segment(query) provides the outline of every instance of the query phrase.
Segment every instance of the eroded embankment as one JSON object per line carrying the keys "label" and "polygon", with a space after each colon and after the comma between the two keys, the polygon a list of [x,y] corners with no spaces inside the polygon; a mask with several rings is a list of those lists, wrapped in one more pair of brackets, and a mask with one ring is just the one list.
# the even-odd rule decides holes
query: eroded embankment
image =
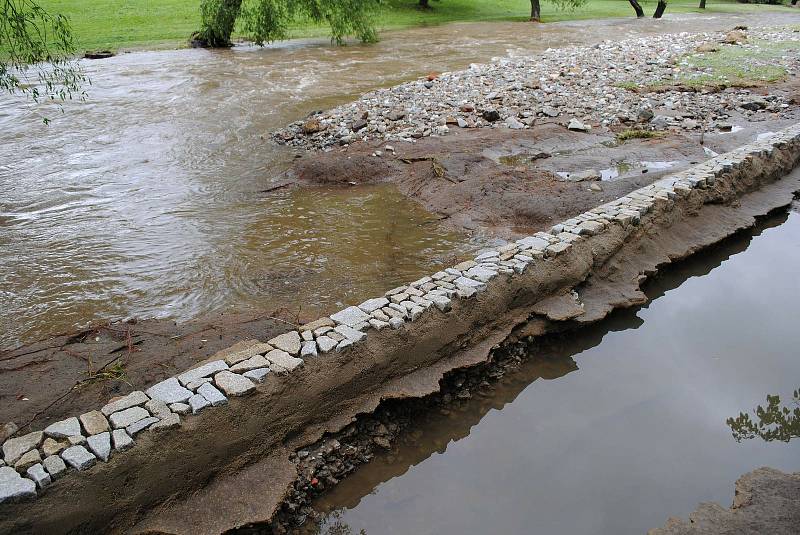
{"label": "eroded embankment", "polygon": [[[360,342],[305,360],[305,364],[284,375],[271,374],[248,398],[231,398],[227,405],[183,419],[180,425],[161,432],[149,431],[136,436],[136,447],[86,471],[73,472],[52,484],[33,502],[3,505],[0,532],[119,532],[216,533],[271,518],[298,476],[291,453],[347,426],[355,415],[372,412],[383,399],[425,396],[437,390],[445,372],[485,362],[492,348],[506,340],[571,328],[604,317],[611,309],[639,303],[644,299],[638,284],[659,266],[681,258],[753,224],[754,217],[789,202],[794,191],[800,189],[800,177],[796,173],[776,182],[796,165],[800,151],[800,128],[794,127],[766,141],[753,144],[607,204],[552,229],[460,267],[457,289],[447,297],[449,307],[429,307],[396,328],[372,330]],[[513,252],[514,262],[499,258]]]}

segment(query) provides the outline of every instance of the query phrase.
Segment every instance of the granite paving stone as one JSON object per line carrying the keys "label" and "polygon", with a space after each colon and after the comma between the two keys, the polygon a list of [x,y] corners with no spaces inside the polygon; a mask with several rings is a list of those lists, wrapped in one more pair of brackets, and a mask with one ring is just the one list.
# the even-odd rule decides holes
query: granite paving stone
{"label": "granite paving stone", "polygon": [[133,440],[124,429],[117,429],[112,431],[112,441],[114,450],[119,451],[123,451],[131,448],[134,444]]}
{"label": "granite paving stone", "polygon": [[174,403],[183,402],[189,399],[193,394],[192,392],[181,385],[177,378],[172,377],[156,384],[146,390],[146,394],[152,398],[161,400],[166,403]]}
{"label": "granite paving stone", "polygon": [[131,424],[125,428],[125,431],[132,437],[143,431],[161,420],[157,417],[151,416]]}
{"label": "granite paving stone", "polygon": [[44,435],[43,431],[37,431],[18,437],[8,439],[4,442],[2,447],[3,451],[3,457],[7,465],[12,465],[24,454],[34,448],[36,448],[42,443]]}
{"label": "granite paving stone", "polygon": [[56,455],[52,455],[45,458],[42,463],[44,468],[48,472],[52,479],[56,479],[65,473],[67,469],[65,464],[63,460],[60,456]]}
{"label": "granite paving stone", "polygon": [[56,422],[46,427],[44,430],[45,435],[57,439],[66,438],[73,435],[77,435],[81,434],[81,428],[80,423],[77,417],[72,417],[70,418]]}
{"label": "granite paving stone", "polygon": [[275,348],[286,352],[292,355],[297,355],[301,348],[301,339],[299,333],[296,331],[289,331],[291,332],[284,333],[269,340],[269,343]]}
{"label": "granite paving stone", "polygon": [[209,377],[217,372],[228,368],[228,364],[223,360],[216,360],[182,373],[177,376],[178,381],[185,386],[190,383],[199,379]]}
{"label": "granite paving stone", "polygon": [[136,406],[116,413],[113,413],[110,418],[110,422],[113,428],[116,429],[125,428],[138,421],[150,417],[150,413],[143,407]]}
{"label": "granite paving stone", "polygon": [[7,466],[0,467],[0,503],[14,503],[37,497],[36,484],[30,479],[21,477],[14,469]]}
{"label": "granite paving stone", "polygon": [[207,399],[214,407],[226,404],[228,401],[226,397],[215,387],[211,383],[207,383],[198,388],[198,393]]}
{"label": "granite paving stone", "polygon": [[102,414],[107,417],[111,415],[112,413],[121,411],[125,409],[146,403],[149,399],[145,393],[141,391],[135,391],[120,398],[111,401],[103,407],[101,409]]}
{"label": "granite paving stone", "polygon": [[[255,390],[255,384],[247,378],[241,375],[233,373],[229,371],[223,371],[216,374],[214,378],[215,384],[229,397],[243,396],[252,392]],[[281,350],[272,350],[268,355],[273,353]],[[287,355],[288,358],[292,358]],[[280,352],[285,354],[285,352]]]}
{"label": "granite paving stone", "polygon": [[87,439],[87,444],[88,448],[96,457],[105,462],[107,462],[111,454],[111,435],[108,431],[95,435],[89,436]]}
{"label": "granite paving stone", "polygon": [[68,465],[77,470],[82,471],[87,469],[94,465],[96,461],[96,457],[91,453],[82,445],[77,445],[69,448],[61,453],[61,457]]}
{"label": "granite paving stone", "polygon": [[101,433],[109,430],[110,429],[108,421],[102,412],[95,410],[82,414],[79,418],[81,424],[86,435],[92,435]]}
{"label": "granite paving stone", "polygon": [[243,374],[243,376],[248,378],[256,383],[263,383],[266,378],[270,372],[270,368],[261,368],[249,371]]}

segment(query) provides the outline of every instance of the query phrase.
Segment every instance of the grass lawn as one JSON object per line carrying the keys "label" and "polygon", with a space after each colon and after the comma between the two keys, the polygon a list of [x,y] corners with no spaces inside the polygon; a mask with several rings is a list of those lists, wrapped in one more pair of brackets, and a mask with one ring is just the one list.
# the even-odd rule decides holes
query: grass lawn
{"label": "grass lawn", "polygon": [[[171,48],[186,46],[189,35],[199,27],[199,0],[38,0],[42,7],[53,13],[62,13],[70,18],[79,51],[104,49]],[[377,21],[379,29],[394,29],[459,21],[527,20],[530,8],[529,0],[431,0],[432,10],[421,11],[416,8],[416,0],[385,0]],[[633,17],[633,11],[626,0],[589,0],[586,5],[575,11],[564,11],[545,1],[542,7],[544,22],[576,19],[620,17]],[[791,8],[776,6],[741,4],[730,1],[712,1],[707,4],[706,12],[744,12],[753,10],[783,12]],[[300,23],[293,30],[292,37],[326,36],[328,30],[323,26]],[[697,1],[672,0],[666,13],[699,12]],[[655,6],[655,0],[641,0],[647,14],[651,14]]]}

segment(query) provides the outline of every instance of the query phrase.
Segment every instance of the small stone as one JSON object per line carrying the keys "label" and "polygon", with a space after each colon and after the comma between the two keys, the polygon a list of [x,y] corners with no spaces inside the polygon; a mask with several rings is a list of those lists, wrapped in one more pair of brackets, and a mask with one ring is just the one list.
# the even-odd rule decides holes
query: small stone
{"label": "small stone", "polygon": [[116,429],[125,428],[136,422],[150,417],[150,413],[142,407],[137,406],[112,414],[110,418],[110,422],[113,428]]}
{"label": "small stone", "polygon": [[211,404],[205,397],[200,394],[195,394],[188,400],[191,410],[192,414],[196,414],[205,408],[211,406]]}
{"label": "small stone", "polygon": [[489,281],[493,278],[497,276],[497,272],[491,269],[485,268],[480,266],[476,266],[466,271],[464,275],[466,277],[485,283]]}
{"label": "small stone", "polygon": [[516,118],[514,117],[509,117],[505,120],[505,124],[508,128],[513,129],[524,129],[525,125]]}
{"label": "small stone", "polygon": [[148,428],[159,421],[159,418],[151,416],[147,418],[140,420],[130,425],[125,428],[126,432],[131,436],[135,436],[142,431]]}
{"label": "small stone", "polygon": [[389,324],[393,329],[397,329],[399,328],[405,323],[403,319],[395,317],[389,319]]}
{"label": "small stone", "polygon": [[362,332],[352,328],[345,325],[339,325],[334,330],[345,337],[353,342],[358,342],[365,338],[366,334]]}
{"label": "small stone", "polygon": [[185,386],[194,381],[211,376],[217,372],[228,368],[228,364],[223,360],[216,360],[193,369],[178,375],[177,378],[180,383]]}
{"label": "small stone", "polygon": [[351,327],[359,323],[369,320],[370,316],[358,307],[352,306],[341,311],[331,315],[330,318],[338,324],[343,324]]}
{"label": "small stone", "polygon": [[34,481],[36,485],[39,489],[43,489],[49,485],[52,481],[51,477],[45,470],[41,463],[37,463],[26,470],[26,474],[28,478]]}
{"label": "small stone", "polygon": [[79,418],[84,430],[87,435],[92,435],[101,433],[109,430],[109,425],[105,416],[99,411],[95,411],[97,410],[82,414]]}
{"label": "small stone", "polygon": [[388,299],[383,297],[377,298],[370,299],[360,304],[359,308],[366,313],[371,313],[385,306],[389,303]]}
{"label": "small stone", "polygon": [[271,345],[253,339],[240,342],[224,350],[217,352],[214,356],[215,358],[222,359],[229,365],[233,365],[244,360],[246,360],[256,355],[263,354],[273,349]]}
{"label": "small stone", "polygon": [[557,256],[565,252],[571,248],[570,243],[560,242],[555,244],[548,246],[546,250],[549,256]]}
{"label": "small stone", "polygon": [[19,429],[17,425],[13,422],[8,422],[0,426],[0,444],[4,443],[8,438],[13,436]]}
{"label": "small stone", "polygon": [[21,477],[12,467],[0,467],[0,503],[13,503],[22,501],[33,498],[37,496],[35,483],[29,479]]}
{"label": "small stone", "polygon": [[579,120],[573,117],[570,121],[567,126],[568,130],[575,131],[587,132],[591,130],[591,126],[587,125],[583,123]]}
{"label": "small stone", "polygon": [[134,443],[133,439],[129,436],[125,430],[121,429],[117,429],[112,432],[112,439],[114,450],[119,451],[123,451],[128,449],[132,447]]}
{"label": "small stone", "polygon": [[84,446],[78,445],[69,448],[60,454],[62,458],[69,466],[80,471],[88,469],[95,464],[96,460],[95,456],[87,450]]}
{"label": "small stone", "polygon": [[369,322],[372,327],[379,331],[383,329],[384,328],[389,326],[389,322],[383,321],[376,319],[371,319]]}
{"label": "small stone", "polygon": [[41,447],[43,452],[45,456],[49,456],[56,455],[71,445],[68,440],[58,441],[54,439],[50,438],[46,438],[43,443]]}
{"label": "small stone", "polygon": [[48,436],[55,438],[66,438],[70,436],[81,434],[81,429],[79,421],[77,417],[73,417],[54,423],[45,428],[44,433]]}
{"label": "small stone", "polygon": [[127,395],[113,400],[103,407],[101,409],[102,414],[108,417],[113,413],[121,411],[125,409],[146,403],[149,399],[145,393],[141,391],[135,391]]}
{"label": "small stone", "polygon": [[314,357],[318,356],[317,345],[314,340],[304,342],[301,351],[301,358]]}
{"label": "small stone", "polygon": [[228,400],[221,392],[210,383],[206,383],[198,389],[198,393],[207,399],[214,407],[222,405],[227,404]]}
{"label": "small stone", "polygon": [[73,435],[75,436],[71,436],[67,439],[70,445],[74,446],[75,445],[82,445],[86,443],[86,437],[82,435]]}
{"label": "small stone", "polygon": [[52,479],[56,479],[62,475],[66,470],[66,466],[64,462],[60,457],[56,455],[52,455],[45,458],[42,464],[46,471],[48,472]]}
{"label": "small stone", "polygon": [[211,377],[203,377],[205,378],[198,379],[187,384],[186,387],[193,392],[196,392],[198,388],[204,384],[212,381]]}
{"label": "small stone", "polygon": [[266,355],[267,359],[270,363],[270,368],[274,371],[279,373],[282,372],[288,372],[293,370],[303,364],[303,360],[298,358],[294,358],[287,353],[276,349]]}
{"label": "small stone", "polygon": [[454,281],[457,287],[463,286],[464,287],[469,287],[473,288],[477,291],[481,291],[486,288],[486,284],[482,282],[476,281],[472,279],[462,276]]}
{"label": "small stone", "polygon": [[553,118],[558,116],[560,113],[558,110],[551,106],[544,106],[542,109],[542,113],[546,116],[551,117]]}
{"label": "small stone", "polygon": [[481,112],[481,117],[485,120],[489,122],[493,122],[497,121],[501,119],[501,114],[496,110],[492,109],[488,109]]}
{"label": "small stone", "polygon": [[13,465],[24,454],[32,449],[37,448],[42,442],[44,436],[43,432],[39,431],[27,434],[23,436],[7,439],[2,445],[4,461],[9,465]]}
{"label": "small stone", "polygon": [[41,462],[41,456],[38,450],[34,449],[23,454],[17,461],[14,465],[14,469],[21,473],[23,473],[30,467],[37,463]]}
{"label": "small stone", "polygon": [[408,299],[410,295],[409,294],[404,292],[404,293],[397,294],[390,296],[390,299],[392,303],[396,304]]}
{"label": "small stone", "polygon": [[190,398],[193,394],[192,392],[181,385],[177,378],[172,377],[154,385],[146,390],[146,394],[152,398],[161,400],[166,403],[173,403],[184,402]]}
{"label": "small stone", "polygon": [[111,454],[111,434],[108,432],[104,432],[99,434],[88,437],[87,442],[88,448],[96,457],[105,462],[107,462]]}
{"label": "small stone", "polygon": [[171,414],[171,411],[167,405],[167,404],[160,400],[154,399],[149,401],[145,404],[145,408],[153,415],[160,418],[163,418]]}
{"label": "small stone", "polygon": [[[242,396],[250,393],[255,390],[255,384],[244,376],[227,371],[223,371],[216,374],[214,378],[215,383],[227,396],[232,397]],[[268,354],[268,361],[273,362],[269,355],[280,350],[274,350]]]}
{"label": "small stone", "polygon": [[253,370],[249,371],[243,374],[243,376],[257,383],[263,383],[266,378],[270,372],[270,368],[260,368]]}
{"label": "small stone", "polygon": [[241,362],[231,367],[231,371],[235,373],[243,373],[251,370],[270,366],[266,357],[258,355],[246,360]]}
{"label": "small stone", "polygon": [[291,332],[284,333],[268,341],[272,346],[293,355],[297,355],[301,348],[301,339],[299,333],[296,331],[289,331]]}
{"label": "small stone", "polygon": [[336,347],[336,341],[326,336],[321,336],[317,338],[316,342],[320,351],[324,353],[330,352],[332,349]]}
{"label": "small stone", "polygon": [[352,345],[353,344],[352,340],[346,339],[343,340],[337,344],[337,348],[336,346],[337,351],[340,351]]}
{"label": "small stone", "polygon": [[335,327],[335,322],[327,317],[325,317],[306,324],[299,328],[303,331],[307,330],[314,331],[320,328],[325,327]]}
{"label": "small stone", "polygon": [[438,309],[443,312],[447,312],[451,310],[451,301],[449,298],[442,296],[435,296],[435,295],[431,297],[431,300]]}
{"label": "small stone", "polygon": [[149,428],[151,431],[158,432],[174,428],[180,426],[180,416],[174,413],[170,413],[170,415],[166,416],[150,426]]}
{"label": "small stone", "polygon": [[460,298],[464,299],[466,298],[470,298],[476,295],[477,291],[475,288],[471,287],[459,286],[457,289],[457,294]]}
{"label": "small stone", "polygon": [[188,404],[184,403],[176,403],[169,406],[170,410],[175,413],[180,415],[184,415],[190,412],[191,408]]}
{"label": "small stone", "polygon": [[423,314],[425,309],[421,307],[418,306],[414,306],[409,310],[409,314],[412,321],[413,321],[417,319]]}
{"label": "small stone", "polygon": [[314,341],[314,336],[312,331],[304,330],[302,331],[301,332],[301,337],[304,342],[310,341]]}

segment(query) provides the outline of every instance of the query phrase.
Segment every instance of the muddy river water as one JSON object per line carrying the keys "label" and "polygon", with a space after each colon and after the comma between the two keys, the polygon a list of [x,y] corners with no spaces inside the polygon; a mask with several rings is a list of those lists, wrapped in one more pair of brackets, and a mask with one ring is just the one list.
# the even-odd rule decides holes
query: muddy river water
{"label": "muddy river water", "polygon": [[735,441],[725,419],[765,404],[767,394],[777,394],[790,408],[792,392],[800,386],[800,341],[796,311],[800,293],[797,268],[800,263],[800,212],[785,210],[764,220],[754,231],[736,236],[698,256],[672,267],[645,287],[651,303],[639,309],[620,312],[566,340],[542,347],[517,371],[505,377],[487,397],[473,397],[453,412],[428,414],[387,453],[382,454],[337,486],[315,506],[328,520],[308,532],[387,534],[448,534],[481,533],[528,534],[640,534],[664,524],[669,516],[687,516],[701,501],[715,501],[727,507],[732,503],[734,482],[741,474],[762,466],[800,472],[800,442]]}
{"label": "muddy river water", "polygon": [[[187,50],[134,53],[83,64],[92,81],[86,102],[68,102],[62,115],[55,107],[36,106],[3,94],[0,104],[0,350],[97,321],[130,317],[171,317],[182,321],[222,308],[269,310],[305,302],[325,310],[415,278],[476,243],[438,229],[433,219],[389,188],[335,190],[266,190],[278,184],[294,154],[271,144],[267,133],[314,110],[336,105],[377,87],[390,85],[434,71],[452,70],[503,55],[533,54],[545,48],[662,32],[722,29],[744,22],[769,22],[769,18],[718,16],[675,16],[660,22],[633,20],[537,25],[502,23],[460,24],[386,33],[379,45],[334,47],[325,41],[298,41],[262,49],[242,47],[224,51]],[[42,116],[52,119],[51,126],[42,125]]]}

